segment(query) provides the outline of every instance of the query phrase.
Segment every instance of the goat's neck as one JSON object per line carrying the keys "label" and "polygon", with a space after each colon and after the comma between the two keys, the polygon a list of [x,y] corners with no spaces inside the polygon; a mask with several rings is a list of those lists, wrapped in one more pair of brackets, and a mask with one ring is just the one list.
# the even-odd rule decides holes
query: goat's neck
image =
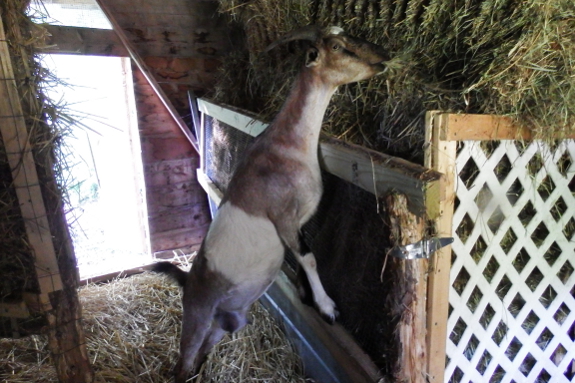
{"label": "goat's neck", "polygon": [[270,128],[274,141],[280,145],[312,154],[316,153],[323,119],[325,112],[336,87],[325,84],[320,77],[311,69],[305,67],[299,74],[287,99]]}

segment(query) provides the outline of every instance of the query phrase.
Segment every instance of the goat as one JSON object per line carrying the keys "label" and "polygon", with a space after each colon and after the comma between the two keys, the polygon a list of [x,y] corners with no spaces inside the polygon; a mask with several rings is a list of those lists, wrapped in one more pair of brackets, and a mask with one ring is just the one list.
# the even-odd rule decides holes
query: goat
{"label": "goat", "polygon": [[277,276],[282,264],[286,246],[293,252],[307,275],[315,304],[324,318],[333,324],[337,314],[336,305],[326,293],[318,276],[315,257],[305,246],[299,230],[315,212],[323,192],[317,149],[323,117],[330,100],[338,86],[366,79],[384,71],[387,55],[381,47],[346,34],[341,28],[332,27],[325,33],[318,27],[311,26],[290,33],[271,45],[268,50],[291,40],[309,40],[312,46],[307,50],[305,65],[297,76],[291,92],[280,111],[268,128],[256,139],[235,171],[189,274],[167,262],[158,263],[155,270],[172,275],[183,287],[183,319],[179,361],[176,367],[176,383],[183,383],[225,333],[237,331],[246,325],[248,309],[267,289]]}

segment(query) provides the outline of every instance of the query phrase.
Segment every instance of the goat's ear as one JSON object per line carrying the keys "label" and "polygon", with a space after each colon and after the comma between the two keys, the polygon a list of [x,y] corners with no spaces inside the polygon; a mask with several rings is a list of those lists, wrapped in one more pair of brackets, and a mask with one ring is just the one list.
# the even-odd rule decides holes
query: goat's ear
{"label": "goat's ear", "polygon": [[306,67],[312,67],[318,64],[319,62],[319,51],[316,47],[312,47],[307,50],[305,63]]}

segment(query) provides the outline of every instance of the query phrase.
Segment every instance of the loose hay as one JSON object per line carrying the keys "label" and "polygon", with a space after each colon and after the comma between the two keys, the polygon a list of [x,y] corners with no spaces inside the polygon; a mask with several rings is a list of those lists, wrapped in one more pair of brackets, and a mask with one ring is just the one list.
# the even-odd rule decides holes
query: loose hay
{"label": "loose hay", "polygon": [[[83,309],[84,325],[90,358],[96,377],[95,382],[165,382],[171,379],[171,372],[177,360],[181,317],[181,297],[179,288],[166,278],[147,273],[99,285],[90,285],[81,289],[79,293]],[[253,306],[251,314],[252,324],[232,336],[226,336],[214,350],[193,382],[310,382],[303,377],[301,361],[277,324],[259,303]],[[0,381],[17,383],[32,382],[45,383],[58,381],[50,360],[46,342],[42,335],[16,340],[0,339]]]}
{"label": "loose hay", "polygon": [[215,98],[219,101],[250,110],[269,120],[282,104],[298,64],[292,47],[276,49],[270,53],[262,53],[266,45],[285,32],[310,23],[341,26],[351,33],[384,46],[394,58],[392,70],[387,74],[362,83],[345,86],[334,97],[324,123],[324,130],[346,140],[416,161],[422,162],[424,137],[424,111],[429,110],[507,115],[542,138],[575,131],[575,7],[572,0],[534,0],[520,1],[471,0],[467,1],[423,0],[398,1],[382,0],[317,0],[313,1],[243,0],[220,0],[220,9],[245,27],[247,49],[243,52],[235,52],[224,64]]}

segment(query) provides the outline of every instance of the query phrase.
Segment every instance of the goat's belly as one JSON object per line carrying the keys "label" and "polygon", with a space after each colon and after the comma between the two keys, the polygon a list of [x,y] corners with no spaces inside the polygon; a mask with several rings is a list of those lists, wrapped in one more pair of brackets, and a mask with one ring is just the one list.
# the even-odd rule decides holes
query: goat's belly
{"label": "goat's belly", "polygon": [[236,285],[264,283],[275,277],[283,261],[284,249],[283,245],[272,222],[266,218],[250,215],[243,210],[233,205],[228,201],[221,206],[209,229],[204,248],[208,266],[211,270],[219,273]]}

